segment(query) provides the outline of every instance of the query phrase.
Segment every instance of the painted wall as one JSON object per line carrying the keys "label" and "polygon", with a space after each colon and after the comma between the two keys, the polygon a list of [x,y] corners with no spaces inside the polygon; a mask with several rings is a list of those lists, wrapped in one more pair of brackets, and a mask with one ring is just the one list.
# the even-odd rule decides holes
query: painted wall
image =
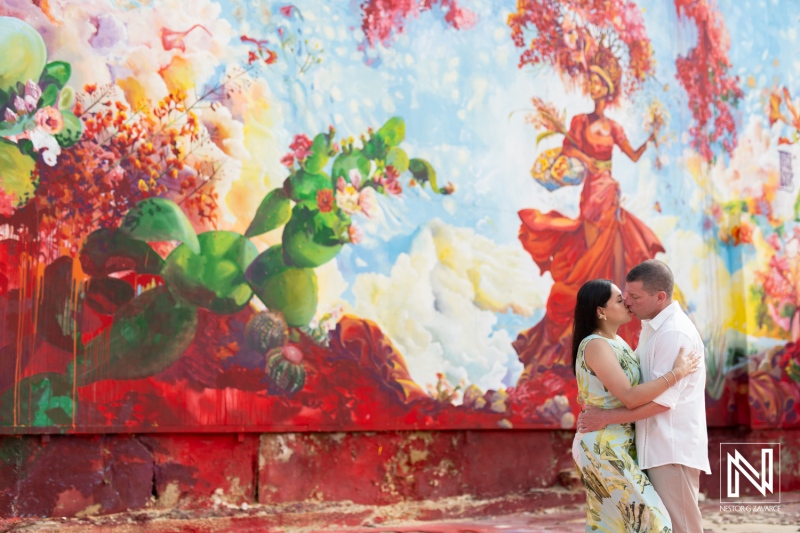
{"label": "painted wall", "polygon": [[[793,174],[800,119],[792,95],[798,92],[793,53],[800,7],[791,2],[475,0],[262,3],[238,1],[177,2],[10,0],[0,10],[0,200],[0,433],[363,430],[389,429],[572,428],[577,407],[567,347],[574,293],[585,280],[608,276],[621,285],[626,269],[651,256],[665,260],[675,273],[679,296],[706,341],[708,424],[776,428],[798,426],[800,387],[800,239],[798,186]],[[636,323],[623,332],[635,346]],[[596,109],[604,107],[608,120],[594,121]]]}

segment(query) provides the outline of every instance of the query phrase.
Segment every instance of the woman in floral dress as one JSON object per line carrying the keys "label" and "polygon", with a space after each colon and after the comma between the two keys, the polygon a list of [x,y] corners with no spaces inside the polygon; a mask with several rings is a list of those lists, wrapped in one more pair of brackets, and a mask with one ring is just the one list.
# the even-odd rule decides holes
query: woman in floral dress
{"label": "woman in floral dress", "polygon": [[[639,362],[628,345],[617,333],[617,328],[631,321],[631,314],[624,303],[620,289],[606,278],[586,282],[578,291],[573,330],[573,367],[577,377],[580,403],[606,409],[621,407],[634,408],[649,402],[698,368],[700,359],[693,352],[686,354],[682,348],[672,371],[661,378],[640,385]],[[650,532],[671,533],[672,527],[668,512],[646,475],[637,465],[634,426],[629,423],[610,425],[599,431],[576,434],[572,449],[573,457],[587,492],[587,531],[638,533]]]}

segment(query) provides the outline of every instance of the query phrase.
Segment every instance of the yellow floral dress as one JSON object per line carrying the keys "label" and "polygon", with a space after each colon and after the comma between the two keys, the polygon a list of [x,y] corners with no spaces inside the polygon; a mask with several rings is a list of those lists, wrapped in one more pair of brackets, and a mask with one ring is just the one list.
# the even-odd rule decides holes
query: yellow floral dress
{"label": "yellow floral dress", "polygon": [[[587,532],[632,533],[656,532],[661,533],[671,533],[672,529],[668,512],[645,473],[637,465],[634,427],[632,423],[610,425],[599,431],[587,433],[577,433],[573,441],[572,454],[587,492]],[[632,386],[640,382],[639,362],[626,342],[619,336],[613,341],[597,335],[591,335],[582,341],[578,351],[576,370],[580,403],[607,409],[623,407],[622,402],[612,395],[585,363],[584,353],[587,343],[594,338],[604,339],[612,346],[621,367],[628,377]]]}

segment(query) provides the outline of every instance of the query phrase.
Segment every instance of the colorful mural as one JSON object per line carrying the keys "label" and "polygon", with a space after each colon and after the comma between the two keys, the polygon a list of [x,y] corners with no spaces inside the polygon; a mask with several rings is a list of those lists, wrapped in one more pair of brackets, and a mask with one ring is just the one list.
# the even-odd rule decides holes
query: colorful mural
{"label": "colorful mural", "polygon": [[[666,260],[676,274],[677,294],[707,342],[707,407],[710,425],[800,426],[800,196],[793,169],[800,138],[800,84],[792,65],[800,7],[778,0],[767,10],[757,2],[586,0],[441,0],[267,3],[227,0],[108,1],[13,0],[0,6],[0,365],[0,433],[210,431],[269,431],[490,428],[572,428],[577,408],[568,350],[574,294],[587,279],[607,276],[622,286],[626,270],[647,257]],[[635,346],[638,323],[623,332]]]}

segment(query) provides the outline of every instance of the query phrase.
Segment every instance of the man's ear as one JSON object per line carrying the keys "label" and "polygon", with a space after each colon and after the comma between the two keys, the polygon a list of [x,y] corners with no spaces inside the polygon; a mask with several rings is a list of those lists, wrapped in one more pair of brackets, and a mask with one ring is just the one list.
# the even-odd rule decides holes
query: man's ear
{"label": "man's ear", "polygon": [[656,293],[658,303],[660,304],[666,301],[667,297],[667,295],[665,291],[660,291]]}

